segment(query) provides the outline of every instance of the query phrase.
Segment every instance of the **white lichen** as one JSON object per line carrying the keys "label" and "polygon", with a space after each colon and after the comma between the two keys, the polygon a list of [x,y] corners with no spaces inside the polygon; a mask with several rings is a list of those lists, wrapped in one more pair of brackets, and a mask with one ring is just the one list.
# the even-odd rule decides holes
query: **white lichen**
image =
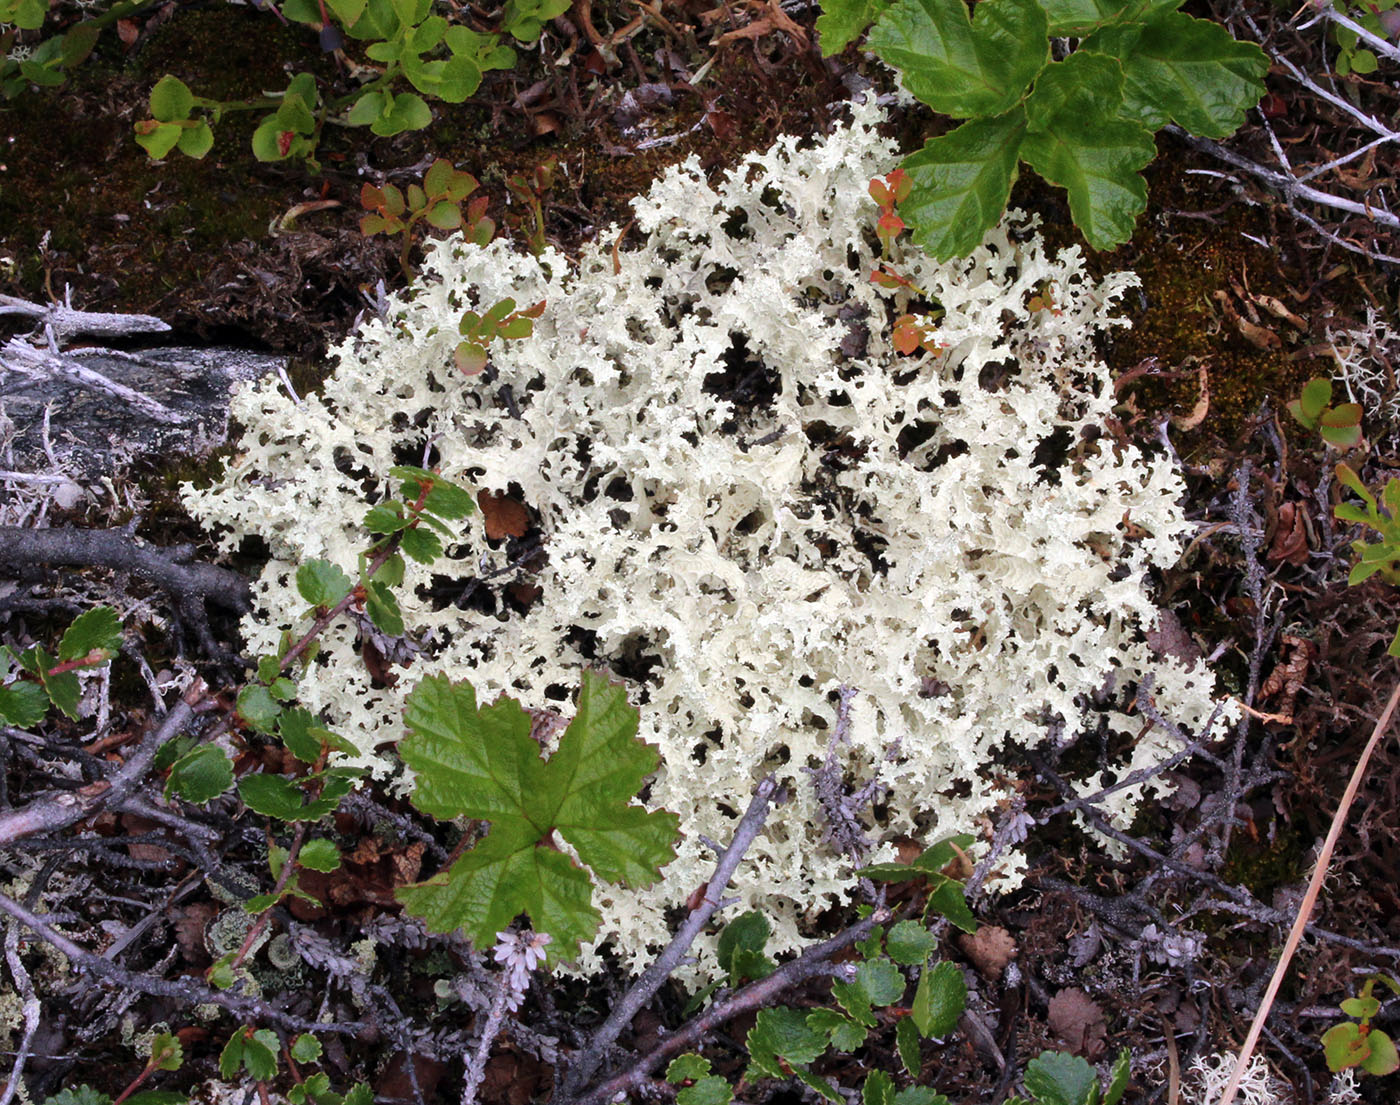
{"label": "white lichen", "polygon": [[[1210,674],[1152,655],[1141,635],[1155,615],[1145,573],[1173,562],[1190,527],[1179,508],[1183,484],[1171,464],[1103,433],[1114,403],[1107,370],[1094,351],[1131,274],[1092,280],[1076,248],[1052,258],[1028,222],[1013,216],[967,260],[941,265],[910,249],[898,267],[942,306],[938,353],[899,356],[890,345],[891,293],[871,285],[874,208],[865,185],[896,162],[874,106],[855,106],[853,123],[808,146],[788,137],[710,186],[694,158],[670,170],[634,205],[640,244],[615,250],[612,230],[574,263],[552,250],[537,258],[451,239],[430,250],[418,285],[342,344],[323,395],[295,404],[269,379],[235,398],[243,448],[214,488],[185,492],[187,506],[233,549],[249,533],[266,538],[272,557],[256,587],[258,609],[243,625],[251,648],[267,652],[306,609],[293,584],[297,565],[319,556],[355,573],[367,496],[389,489],[388,468],[432,448],[444,477],[520,499],[539,521],[547,560],[527,577],[544,591],[526,613],[470,614],[428,596],[434,573],[456,586],[506,567],[509,552],[474,529],[432,570],[410,563],[401,595],[408,631],[426,651],[393,687],[373,686],[348,621],[332,627],[301,695],[358,749],[354,761],[382,776],[393,770],[405,693],[429,670],[472,681],[484,701],[506,692],[538,710],[577,686],[587,665],[618,665],[634,674],[643,735],[664,757],[647,801],[680,813],[684,837],[663,882],[645,892],[599,888],[604,933],[634,965],[667,938],[664,907],[680,903],[713,868],[702,839],[725,840],[759,778],[773,771],[789,782],[794,800],[774,812],[736,879],[735,894],[774,920],[773,951],[800,946],[804,922],[852,894],[851,860],[822,843],[821,811],[804,768],[823,764],[841,687],[855,688],[844,764],[852,787],[883,783],[876,860],[900,833],[925,839],[981,826],[1007,792],[993,778],[1002,745],[1044,741],[1046,720],[1059,718],[1069,736],[1101,722],[1125,753],[1104,771],[1133,772],[1177,751],[1170,737],[1124,712],[1131,684],[1151,669],[1160,708],[1192,728],[1212,710]],[[461,313],[505,299],[548,302],[531,338],[493,345],[491,372],[468,379],[452,366]],[[1107,800],[1110,815],[1125,819],[1143,795],[1133,786]]]}

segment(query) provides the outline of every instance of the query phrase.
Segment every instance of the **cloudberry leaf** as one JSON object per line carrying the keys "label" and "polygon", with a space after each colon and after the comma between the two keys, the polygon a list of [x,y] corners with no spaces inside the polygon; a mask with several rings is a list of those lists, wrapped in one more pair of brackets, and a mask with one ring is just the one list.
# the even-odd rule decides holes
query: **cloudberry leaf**
{"label": "cloudberry leaf", "polygon": [[963,0],[900,0],[882,14],[868,37],[868,45],[883,61],[901,70],[904,85],[910,93],[938,113],[961,118],[998,116],[1016,105],[1049,58],[1046,16],[1038,0],[981,0],[972,16]]}
{"label": "cloudberry leaf", "polygon": [[550,960],[570,960],[596,932],[600,916],[592,905],[592,883],[588,872],[556,848],[555,833],[573,847],[580,861],[601,879],[633,886],[649,885],[672,856],[679,821],[673,813],[646,810],[630,802],[659,761],[655,749],[636,739],[638,714],[627,705],[624,689],[586,672],[575,717],[548,761],[530,735],[530,717],[515,701],[505,698],[479,709],[473,687],[438,677],[425,677],[408,697],[405,721],[410,732],[399,752],[417,776],[412,801],[423,812],[443,820],[466,816],[491,822],[487,837],[432,880],[397,891],[400,900],[435,933],[462,929],[480,946],[487,946],[521,911],[529,914],[535,931],[551,934]]}
{"label": "cloudberry leaf", "polygon": [[1028,1064],[1024,1078],[1025,1088],[1040,1105],[1088,1105],[1098,1099],[1098,1077],[1094,1067],[1082,1058],[1063,1052],[1044,1051]]}

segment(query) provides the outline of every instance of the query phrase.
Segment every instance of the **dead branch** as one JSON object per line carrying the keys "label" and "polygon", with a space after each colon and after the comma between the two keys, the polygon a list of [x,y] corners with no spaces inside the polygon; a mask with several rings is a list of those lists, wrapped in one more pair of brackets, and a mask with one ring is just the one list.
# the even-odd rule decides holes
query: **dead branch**
{"label": "dead branch", "polygon": [[59,342],[78,335],[107,339],[142,334],[170,332],[171,327],[160,319],[150,315],[83,311],[71,307],[71,291],[66,289],[65,302],[46,305],[37,304],[12,296],[0,295],[0,316],[12,316],[34,320],[41,328],[50,330]]}
{"label": "dead branch", "polygon": [[17,527],[0,527],[0,569],[45,565],[76,567],[102,567],[135,573],[169,594],[188,616],[200,602],[211,602],[241,614],[251,609],[249,581],[239,573],[213,565],[190,562],[196,552],[191,544],[166,547],[149,546],[121,530],[61,528],[34,529]]}
{"label": "dead branch", "polygon": [[[189,417],[158,402],[83,365],[78,358],[58,352],[39,349],[20,339],[13,338],[0,347],[0,370],[7,370],[34,377],[60,376],[83,388],[109,394],[131,405],[154,421],[170,424],[184,423]],[[122,356],[118,351],[86,349],[88,355]]]}

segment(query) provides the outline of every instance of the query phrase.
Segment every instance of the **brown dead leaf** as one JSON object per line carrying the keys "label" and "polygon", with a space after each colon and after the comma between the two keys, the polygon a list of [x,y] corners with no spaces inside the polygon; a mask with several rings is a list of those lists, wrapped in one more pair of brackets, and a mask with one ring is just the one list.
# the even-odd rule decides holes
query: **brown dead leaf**
{"label": "brown dead leaf", "polygon": [[1240,315],[1230,297],[1229,293],[1222,289],[1213,293],[1227,319],[1249,343],[1260,349],[1275,350],[1282,348],[1283,342],[1276,333],[1266,327],[1259,325]]}
{"label": "brown dead leaf", "polygon": [[985,925],[978,928],[977,933],[958,937],[960,946],[981,975],[994,983],[1000,979],[1006,967],[1017,954],[1016,941],[1006,929],[996,926]]}
{"label": "brown dead leaf", "polygon": [[1267,554],[1270,562],[1285,562],[1295,566],[1301,566],[1307,562],[1310,552],[1307,531],[1302,513],[1295,502],[1285,502],[1279,506],[1277,513],[1277,524]]}
{"label": "brown dead leaf", "polygon": [[1208,371],[1208,365],[1202,364],[1198,367],[1199,394],[1197,402],[1190,413],[1185,416],[1172,416],[1171,421],[1173,426],[1184,431],[1194,429],[1202,423],[1209,411],[1210,401],[1210,393]]}
{"label": "brown dead leaf", "polygon": [[478,503],[482,511],[487,538],[491,540],[498,540],[508,537],[522,537],[529,528],[529,513],[523,504],[505,494],[483,491],[478,494]]}
{"label": "brown dead leaf", "polygon": [[119,19],[116,23],[117,34],[124,48],[124,52],[129,52],[136,43],[140,33],[140,29],[132,19]]}
{"label": "brown dead leaf", "polygon": [[1093,1061],[1104,1052],[1107,1025],[1104,1013],[1095,1001],[1080,988],[1067,988],[1059,991],[1049,1002],[1048,1023],[1053,1032],[1071,1051]]}
{"label": "brown dead leaf", "polygon": [[210,958],[204,942],[204,934],[208,925],[221,910],[212,902],[197,902],[172,911],[172,915],[175,939],[187,961],[196,964],[207,963]]}
{"label": "brown dead leaf", "polygon": [[1286,659],[1274,668],[1261,686],[1259,695],[1261,700],[1268,700],[1276,695],[1280,696],[1278,712],[1281,721],[1287,723],[1291,720],[1297,697],[1305,683],[1310,666],[1317,654],[1317,644],[1302,637],[1286,635],[1282,639],[1282,646],[1290,651]]}

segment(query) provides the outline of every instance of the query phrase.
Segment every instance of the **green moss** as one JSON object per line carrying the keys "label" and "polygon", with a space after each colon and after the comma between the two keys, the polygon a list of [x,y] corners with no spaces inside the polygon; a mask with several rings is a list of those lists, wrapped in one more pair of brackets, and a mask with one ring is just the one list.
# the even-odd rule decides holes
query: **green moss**
{"label": "green moss", "polygon": [[1220,876],[1228,883],[1246,888],[1260,900],[1271,901],[1275,890],[1298,883],[1306,876],[1308,869],[1308,855],[1311,841],[1299,830],[1277,825],[1272,839],[1255,839],[1239,829],[1233,836]]}

